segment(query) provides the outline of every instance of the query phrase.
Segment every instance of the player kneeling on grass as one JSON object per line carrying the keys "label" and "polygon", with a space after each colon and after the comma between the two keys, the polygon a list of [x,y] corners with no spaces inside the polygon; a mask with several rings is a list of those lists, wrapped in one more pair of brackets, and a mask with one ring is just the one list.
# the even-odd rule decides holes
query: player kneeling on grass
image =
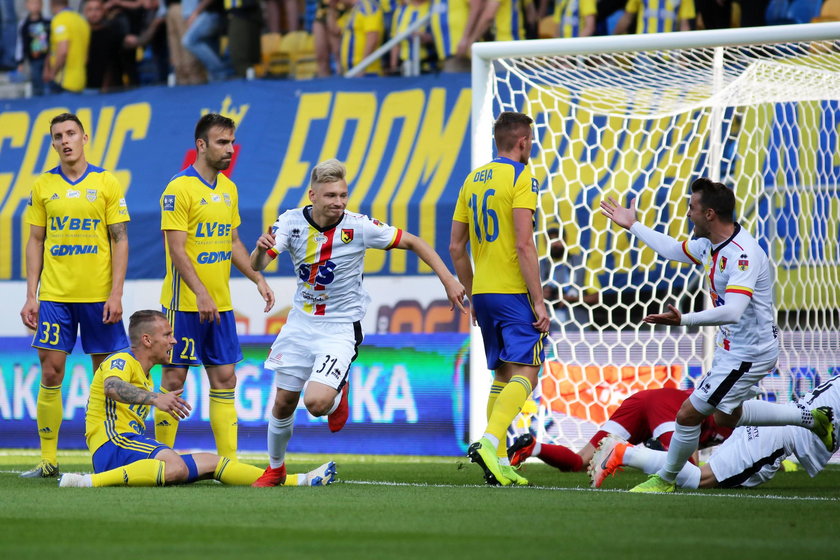
{"label": "player kneeling on grass", "polygon": [[[148,310],[135,312],[130,318],[129,333],[132,351],[118,352],[106,358],[94,375],[86,413],[86,436],[94,468],[94,474],[65,473],[59,480],[60,487],[157,486],[186,483],[212,478],[231,485],[250,485],[263,473],[262,469],[210,453],[178,454],[164,444],[145,436],[145,420],[152,405],[170,414],[177,420],[188,417],[191,407],[180,395],[181,391],[162,394],[154,392],[150,370],[155,364],[170,364],[171,351],[176,341],[165,315],[159,311]],[[334,481],[335,464],[330,462],[307,474],[287,477],[287,484],[325,485]]]}
{"label": "player kneeling on grass", "polygon": [[[809,429],[797,426],[743,426],[736,428],[728,439],[713,452],[708,462],[701,467],[687,463],[676,476],[676,485],[683,488],[712,488],[753,487],[768,481],[779,471],[786,456],[794,455],[811,477],[816,476],[825,466],[838,448],[837,434],[840,429],[840,421],[833,411],[840,410],[840,375],[820,385],[794,403],[804,410],[819,408],[829,411],[832,421],[828,429],[829,447],[825,446],[824,439]],[[631,466],[650,474],[661,468],[667,457],[667,453],[632,445],[613,436],[603,439],[590,464],[589,472],[594,487],[600,487],[607,476],[614,475],[624,466]]]}

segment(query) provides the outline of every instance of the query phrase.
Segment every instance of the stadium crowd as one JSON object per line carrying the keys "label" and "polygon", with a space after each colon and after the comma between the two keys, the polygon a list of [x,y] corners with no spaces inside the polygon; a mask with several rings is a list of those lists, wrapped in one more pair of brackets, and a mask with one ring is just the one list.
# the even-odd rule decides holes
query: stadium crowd
{"label": "stadium crowd", "polygon": [[301,78],[342,75],[420,18],[430,15],[429,23],[415,33],[417,40],[405,40],[365,67],[359,75],[399,75],[410,60],[419,59],[421,72],[468,72],[471,44],[480,41],[659,32],[796,23],[839,18],[831,0],[749,0],[472,0],[47,0],[0,0],[0,73],[7,82],[30,82],[32,96],[65,91],[90,93],[114,91],[149,84],[191,85],[244,77],[282,77]]}

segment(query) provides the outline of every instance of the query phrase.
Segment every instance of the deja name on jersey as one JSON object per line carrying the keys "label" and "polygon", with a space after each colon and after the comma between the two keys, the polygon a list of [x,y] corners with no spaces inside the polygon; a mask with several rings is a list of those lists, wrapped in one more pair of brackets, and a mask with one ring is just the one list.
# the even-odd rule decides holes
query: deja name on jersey
{"label": "deja name on jersey", "polygon": [[279,216],[271,230],[276,239],[275,247],[267,253],[272,259],[284,251],[290,254],[297,277],[297,287],[293,304],[294,310],[316,317],[344,322],[358,321],[362,319],[370,302],[370,297],[362,285],[365,251],[370,248],[387,250],[398,244],[402,235],[402,230],[366,216],[346,211],[339,223],[327,229],[322,229],[310,218],[311,206],[287,211]]}

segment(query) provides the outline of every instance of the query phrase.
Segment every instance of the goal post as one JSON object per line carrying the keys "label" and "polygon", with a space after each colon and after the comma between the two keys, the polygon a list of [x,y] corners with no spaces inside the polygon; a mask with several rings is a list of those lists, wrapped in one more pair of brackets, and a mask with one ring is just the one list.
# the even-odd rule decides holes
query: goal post
{"label": "goal post", "polygon": [[[641,389],[668,386],[690,387],[709,364],[713,329],[654,327],[640,322],[645,314],[661,312],[669,302],[685,309],[703,309],[709,299],[701,269],[663,260],[600,215],[598,204],[604,197],[636,198],[642,222],[679,239],[691,235],[686,213],[690,181],[704,175],[729,185],[736,191],[736,217],[767,249],[773,271],[782,350],[778,370],[761,384],[765,399],[788,401],[840,370],[840,40],[840,23],[815,24],[641,35],[474,44],[472,66],[472,167],[493,159],[492,122],[501,110],[523,111],[535,119],[535,149],[530,166],[541,187],[535,234],[552,325],[546,363],[530,414],[517,420],[516,430],[532,429],[540,439],[580,448],[626,396]],[[477,440],[486,425],[486,399],[491,381],[478,332],[472,333],[470,372],[470,437]]]}

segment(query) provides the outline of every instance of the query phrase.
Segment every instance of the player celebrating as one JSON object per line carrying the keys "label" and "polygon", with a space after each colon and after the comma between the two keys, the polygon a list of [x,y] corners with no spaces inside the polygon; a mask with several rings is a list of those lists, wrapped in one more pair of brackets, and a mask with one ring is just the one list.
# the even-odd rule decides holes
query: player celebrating
{"label": "player celebrating", "polygon": [[[159,486],[191,482],[210,478],[232,485],[250,485],[261,475],[262,469],[210,453],[178,454],[162,443],[145,436],[145,419],[152,405],[177,420],[188,417],[190,405],[180,397],[181,390],[165,393],[155,393],[149,371],[155,364],[168,364],[175,341],[172,328],[164,314],[158,311],[148,310],[135,312],[129,321],[130,351],[110,355],[95,373],[86,410],[86,436],[94,468],[94,474],[66,473],[59,480],[60,487],[147,486]],[[310,485],[323,485],[331,483],[335,474],[335,463],[328,463],[308,475],[294,475]]]}
{"label": "player celebrating", "polygon": [[[635,445],[655,438],[665,450],[669,448],[674,428],[674,420],[680,407],[692,391],[672,388],[659,388],[639,391],[627,397],[584,447],[581,451],[576,453],[564,446],[537,442],[531,434],[525,434],[516,438],[508,450],[511,465],[517,466],[529,457],[535,456],[546,463],[563,471],[577,472],[588,466],[600,442],[608,436],[614,435]],[[703,448],[721,443],[732,433],[732,429],[717,426],[712,415],[702,422],[698,447]]]}
{"label": "player celebrating", "polygon": [[694,225],[695,238],[681,242],[642,225],[636,218],[635,198],[631,200],[629,208],[622,208],[613,198],[601,202],[602,213],[618,225],[628,230],[663,257],[680,262],[705,266],[708,276],[713,309],[683,314],[670,304],[668,313],[649,315],[642,320],[647,323],[674,326],[720,326],[711,370],[697,382],[697,388],[682,405],[677,415],[674,433],[665,464],[645,482],[631,490],[635,492],[674,492],[675,478],[697,446],[703,420],[714,412],[718,425],[733,427],[737,425],[797,425],[813,429],[829,447],[832,409],[809,410],[792,405],[782,405],[756,400],[744,401],[750,397],[752,388],[766,375],[775,369],[779,351],[778,330],[774,322],[773,285],[767,256],[753,237],[734,220],[735,198],[733,191],[722,184],[701,177],[692,183],[687,215]]}
{"label": "player celebrating", "polygon": [[[521,113],[503,112],[494,123],[494,136],[498,157],[470,174],[462,186],[456,205],[451,232],[450,253],[458,275],[471,299],[474,318],[481,330],[488,366],[495,373],[488,403],[488,425],[484,436],[470,446],[468,453],[471,460],[482,466],[486,483],[504,485],[529,483],[509,465],[504,440],[508,426],[521,409],[536,383],[544,358],[543,339],[549,327],[549,319],[544,303],[533,231],[538,185],[527,169],[532,145],[532,118]],[[466,249],[468,241],[475,261],[475,275]]]}
{"label": "player celebrating", "polygon": [[[836,417],[829,428],[830,447],[826,447],[825,443],[810,430],[796,426],[743,426],[736,428],[729,439],[713,452],[708,462],[701,467],[687,463],[677,475],[676,484],[682,488],[753,487],[770,480],[782,466],[784,458],[793,454],[811,477],[816,476],[826,465],[838,447],[836,437],[839,426]],[[666,461],[667,454],[638,446],[610,437],[604,440],[593,458],[590,473],[594,484],[597,488],[607,476],[616,474],[625,465],[638,468],[649,474],[657,472]],[[823,407],[832,410],[840,409],[840,377],[833,377],[797,401],[797,405],[804,409],[819,408]]]}
{"label": "player celebrating", "polygon": [[88,137],[78,116],[63,112],[52,119],[50,125],[52,147],[58,153],[60,165],[41,175],[33,184],[25,219],[30,226],[30,236],[26,246],[27,297],[20,314],[24,325],[36,331],[31,345],[37,349],[41,368],[41,382],[37,400],[37,424],[41,447],[41,462],[33,469],[22,474],[25,478],[53,477],[59,474],[57,455],[58,435],[63,415],[61,388],[65,372],[66,358],[75,345],[77,332],[81,331],[83,352],[90,354],[94,371],[109,353],[129,347],[122,321],[122,296],[128,256],[128,242],[126,228],[129,216],[122,188],[112,174],[87,162],[84,150]]}
{"label": "player celebrating", "polygon": [[[195,129],[196,162],[172,178],[161,197],[161,225],[166,241],[166,276],[162,288],[161,303],[173,326],[177,342],[170,365],[162,370],[162,391],[180,390],[183,386],[190,366],[204,365],[210,384],[209,417],[219,455],[232,459],[237,456],[237,415],[234,403],[236,381],[234,364],[243,359],[236,332],[229,285],[231,262],[254,283],[266,303],[266,313],[274,306],[274,295],[262,275],[250,269],[247,252],[238,236],[239,219],[237,187],[221,172],[229,167],[233,153],[235,125],[231,119],[217,114],[206,114],[199,119]],[[155,413],[156,438],[171,448],[174,444],[179,422],[157,409]]]}
{"label": "player celebrating", "polygon": [[411,250],[434,271],[442,283],[452,307],[466,313],[462,303],[465,289],[448,270],[436,252],[423,240],[409,233],[368,217],[346,211],[348,192],[345,166],[334,158],[320,163],[312,169],[309,193],[310,206],[287,211],[280,215],[270,231],[261,235],[251,256],[251,267],[260,271],[281,252],[288,251],[298,276],[297,288],[287,322],[272,345],[265,367],[275,371],[276,396],[268,426],[268,446],[270,465],[254,486],[275,486],[285,477],[285,452],[293,431],[294,413],[305,385],[304,404],[313,416],[328,415],[329,430],[336,432],[345,425],[348,415],[348,373],[363,338],[360,322],[371,299],[362,285],[365,252],[371,248],[388,250],[394,248]]}

